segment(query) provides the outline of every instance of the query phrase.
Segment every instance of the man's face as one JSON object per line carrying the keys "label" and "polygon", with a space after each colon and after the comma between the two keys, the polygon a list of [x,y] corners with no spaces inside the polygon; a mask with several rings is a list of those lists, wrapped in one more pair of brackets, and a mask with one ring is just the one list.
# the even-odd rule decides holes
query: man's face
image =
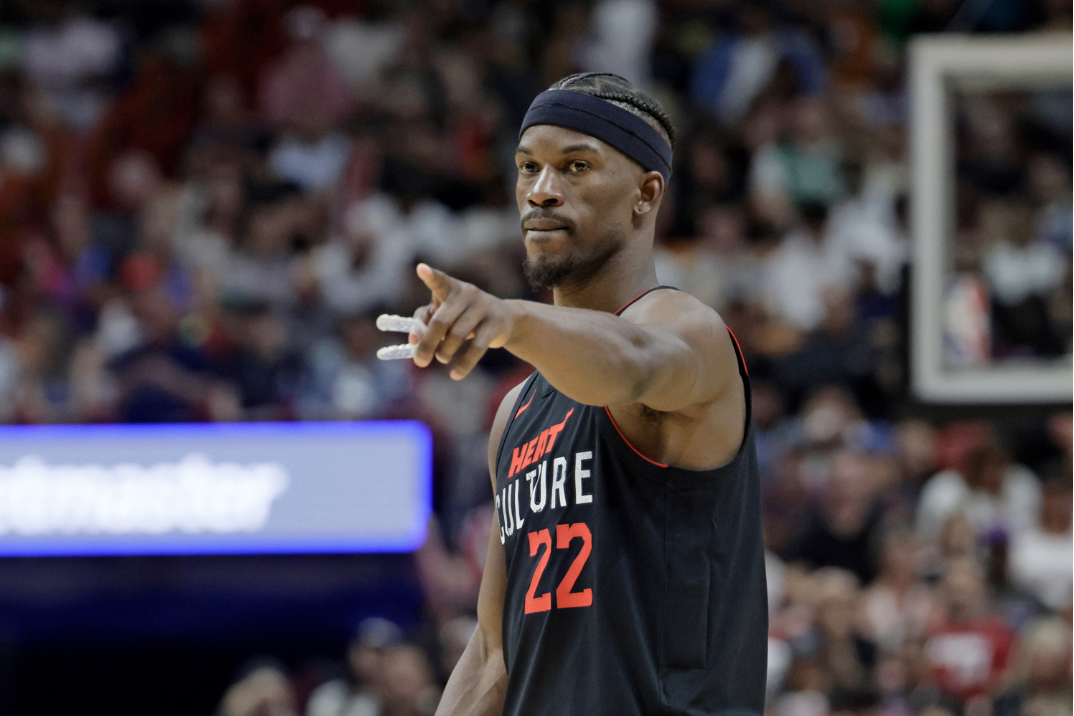
{"label": "man's face", "polygon": [[633,227],[634,209],[641,195],[641,167],[614,148],[591,136],[553,125],[535,125],[525,131],[515,154],[518,173],[516,195],[527,254],[525,273],[533,285],[547,288],[584,281],[598,272],[625,244]]}

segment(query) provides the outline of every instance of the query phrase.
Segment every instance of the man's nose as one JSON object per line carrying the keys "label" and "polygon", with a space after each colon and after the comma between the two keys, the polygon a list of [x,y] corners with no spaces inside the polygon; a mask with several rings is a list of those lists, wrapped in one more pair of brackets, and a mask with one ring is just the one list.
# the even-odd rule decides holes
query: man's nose
{"label": "man's nose", "polygon": [[541,172],[528,193],[527,198],[530,205],[536,207],[555,207],[563,205],[564,199],[559,180],[554,169],[550,166],[546,166]]}

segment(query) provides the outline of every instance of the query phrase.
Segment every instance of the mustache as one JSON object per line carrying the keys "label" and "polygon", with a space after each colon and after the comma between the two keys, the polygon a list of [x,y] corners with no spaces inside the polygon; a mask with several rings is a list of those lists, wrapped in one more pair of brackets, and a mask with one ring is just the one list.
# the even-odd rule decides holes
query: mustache
{"label": "mustache", "polygon": [[569,233],[574,232],[574,222],[569,218],[556,212],[551,209],[538,207],[532,209],[524,214],[520,220],[520,227],[524,225],[527,221],[541,219],[552,220],[563,224]]}

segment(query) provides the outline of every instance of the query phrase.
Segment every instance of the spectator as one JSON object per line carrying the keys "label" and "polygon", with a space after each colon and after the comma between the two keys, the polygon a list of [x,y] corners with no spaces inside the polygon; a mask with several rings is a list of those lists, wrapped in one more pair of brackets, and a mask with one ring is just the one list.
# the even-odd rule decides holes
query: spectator
{"label": "spectator", "polygon": [[235,420],[241,413],[238,396],[232,387],[211,374],[209,361],[203,352],[184,343],[178,333],[180,316],[174,302],[159,285],[140,290],[133,298],[134,313],[144,337],[140,345],[118,356],[110,365],[117,379],[119,395],[119,418],[126,422],[196,422],[205,418]]}
{"label": "spectator", "polygon": [[750,168],[749,187],[751,201],[761,217],[779,225],[794,213],[789,208],[799,204],[828,204],[841,198],[845,190],[840,170],[843,152],[842,141],[832,132],[828,108],[821,97],[798,97],[788,108],[789,136],[786,141],[770,143],[755,152]]}
{"label": "spectator", "polygon": [[50,103],[57,108],[67,124],[80,130],[85,130],[93,126],[107,105],[106,82],[114,77],[120,68],[122,53],[120,32],[114,23],[102,22],[73,8],[63,21],[54,27],[40,26],[27,35],[23,52],[24,71],[30,80],[44,91]]}
{"label": "spectator", "polygon": [[1013,463],[1004,451],[996,444],[994,434],[985,429],[971,438],[976,444],[961,455],[955,467],[938,473],[927,482],[922,492],[917,513],[918,533],[925,539],[933,539],[947,518],[955,512],[963,512],[978,535],[994,527],[1008,534],[1015,534],[1036,524],[1040,502],[1040,488],[1038,480],[1027,468]]}
{"label": "spectator", "polygon": [[[469,544],[460,545],[468,551],[452,554],[444,544],[443,531],[435,517],[429,523],[429,537],[426,542],[415,554],[415,561],[418,574],[428,595],[429,607],[441,626],[441,635],[452,636],[452,632],[443,632],[462,613],[476,605],[481,578],[482,565],[476,563]],[[479,516],[487,518],[480,521],[482,526],[491,529],[495,516],[482,511]]]}
{"label": "spectator", "polygon": [[746,247],[746,217],[742,210],[730,204],[722,204],[699,209],[694,224],[698,236],[690,241],[658,248],[656,256],[658,278],[662,282],[684,290],[721,312],[731,302],[748,294],[756,272],[756,258]]}
{"label": "spectator", "polygon": [[293,690],[286,674],[280,666],[271,661],[262,661],[249,667],[244,675],[228,688],[223,697],[216,716],[298,716]]}
{"label": "spectator", "polygon": [[659,18],[657,3],[653,0],[602,0],[594,6],[591,18],[591,29],[594,39],[585,49],[584,68],[590,71],[612,72],[626,78],[636,85],[645,86],[649,81],[650,54],[656,38]]}
{"label": "spectator", "polygon": [[270,151],[268,162],[277,179],[294,183],[306,190],[328,191],[332,189],[341,176],[347,160],[349,145],[345,137],[334,129],[340,125],[351,105],[350,90],[319,43],[326,19],[320,10],[309,6],[300,6],[291,10],[286,17],[286,25],[293,41],[283,58],[268,71],[262,81],[261,98],[262,113],[266,121],[285,130],[285,134]]}
{"label": "spectator", "polygon": [[825,316],[824,295],[831,289],[847,289],[850,285],[850,268],[844,256],[834,251],[826,239],[828,212],[827,206],[818,202],[801,206],[802,224],[783,238],[774,252],[765,258],[759,269],[759,281],[754,289],[756,299],[763,302],[770,316],[801,331],[808,332],[818,327]]}
{"label": "spectator", "polygon": [[376,350],[385,344],[385,335],[376,329],[375,318],[384,310],[375,308],[362,313],[344,316],[338,320],[337,335],[319,338],[310,348],[304,360],[306,368],[299,389],[297,408],[304,419],[360,419],[381,415],[392,401],[402,396],[411,386],[405,367],[396,362],[377,361],[375,355]]}
{"label": "spectator", "polygon": [[[876,276],[877,287],[885,294],[890,294],[897,290],[901,277],[901,269],[907,258],[905,238],[899,234],[896,213],[896,197],[878,180],[868,182],[862,165],[847,161],[843,167],[844,182],[847,188],[847,197],[832,206],[830,222],[830,240],[837,249],[845,253],[847,262],[856,266],[867,265]],[[862,267],[856,274],[866,270]],[[862,279],[855,276],[857,283]]]}
{"label": "spectator", "polygon": [[1008,355],[1028,348],[1032,355],[1049,357],[1062,354],[1063,346],[1056,335],[1048,314],[1047,299],[1060,284],[1064,276],[1062,256],[1051,244],[1035,241],[1034,227],[1029,207],[1022,205],[1006,205],[991,209],[1001,214],[995,221],[1003,221],[1002,234],[996,235],[984,261],[984,273],[993,296],[995,326],[998,355]]}
{"label": "spectator", "polygon": [[834,568],[822,568],[815,573],[819,591],[816,618],[817,658],[828,678],[830,692],[833,696],[837,693],[857,692],[867,689],[870,685],[877,658],[876,645],[860,634],[855,622],[859,607],[860,592],[857,581],[849,572]]}
{"label": "spectator", "polygon": [[795,28],[777,29],[771,12],[766,3],[746,3],[740,9],[738,31],[721,37],[699,56],[694,67],[690,91],[693,100],[724,122],[731,123],[740,120],[750,108],[754,101],[774,80],[781,79],[804,94],[816,94],[824,88],[826,73],[818,49],[807,34]]}
{"label": "spectator", "polygon": [[226,364],[217,368],[238,390],[241,403],[246,415],[255,420],[282,420],[291,416],[291,411],[283,407],[293,405],[302,371],[301,356],[290,349],[287,325],[280,316],[262,306],[254,308],[241,319],[241,334],[237,350]]}
{"label": "spectator", "polygon": [[1074,219],[1072,219],[1070,188],[1070,172],[1056,159],[1046,154],[1039,154],[1033,158],[1029,168],[1031,184],[1035,200],[1040,207],[1034,218],[1035,242],[1052,246],[1060,252],[1071,254],[1074,237]]}
{"label": "spectator", "polygon": [[1074,538],[1071,531],[1072,494],[1069,480],[1058,478],[1044,484],[1039,524],[1013,536],[1009,558],[1009,571],[1013,584],[1027,592],[1050,610],[1061,611],[1070,609],[1074,582],[1074,569],[1070,558],[1074,550]]}
{"label": "spectator", "polygon": [[837,454],[831,461],[831,473],[819,506],[814,510],[809,526],[788,555],[791,561],[802,561],[814,567],[838,567],[849,571],[862,583],[869,584],[876,575],[880,533],[882,528],[880,507],[876,500],[868,462],[862,454],[847,450]]}
{"label": "spectator", "polygon": [[368,618],[359,624],[356,634],[348,648],[346,664],[346,677],[321,684],[311,695],[306,708],[306,716],[387,716],[382,707],[382,695],[380,691],[388,653],[400,644],[403,635],[394,623],[382,618]]}
{"label": "spectator", "polygon": [[1023,631],[1019,641],[1018,652],[1013,675],[1013,684],[996,700],[993,712],[994,716],[1014,716],[1023,715],[1057,716],[1072,713],[1070,660],[1071,656],[1071,641],[1069,624],[1060,619],[1047,617],[1032,624]]}
{"label": "spectator", "polygon": [[296,260],[292,252],[293,241],[300,229],[298,222],[298,205],[301,201],[293,187],[286,185],[269,185],[253,189],[248,212],[237,242],[229,247],[223,270],[219,272],[220,289],[227,298],[239,303],[265,303],[276,309],[285,310],[292,307],[296,299],[295,290]]}
{"label": "spectator", "polygon": [[1012,647],[1012,631],[987,605],[983,571],[978,563],[969,558],[955,558],[946,563],[940,588],[941,609],[936,622],[929,628],[926,652],[937,683],[941,689],[964,703],[972,698],[986,695],[998,685],[1007,667]]}
{"label": "spectator", "polygon": [[440,690],[435,684],[431,667],[423,651],[415,645],[401,644],[388,650],[384,656],[379,689],[382,697],[382,716],[432,716],[435,710],[440,697]]}
{"label": "spectator", "polygon": [[922,580],[921,547],[914,534],[906,529],[887,534],[885,538],[880,561],[880,571],[875,581],[865,591],[862,598],[863,616],[871,637],[885,652],[894,653],[899,651],[907,639],[917,637],[924,633],[934,606],[932,591]]}
{"label": "spectator", "polygon": [[398,299],[404,273],[408,270],[415,248],[406,241],[406,237],[394,232],[397,218],[389,197],[377,196],[350,206],[345,215],[342,235],[314,251],[311,261],[312,270],[317,279],[325,302],[332,310],[343,313],[357,313],[377,305],[393,305]]}

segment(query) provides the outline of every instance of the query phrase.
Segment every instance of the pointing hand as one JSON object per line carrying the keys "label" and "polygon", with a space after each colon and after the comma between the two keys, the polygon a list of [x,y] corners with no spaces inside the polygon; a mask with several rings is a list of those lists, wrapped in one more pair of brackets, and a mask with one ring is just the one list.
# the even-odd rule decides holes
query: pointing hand
{"label": "pointing hand", "polygon": [[468,283],[461,281],[423,263],[416,266],[417,275],[431,291],[431,302],[415,311],[415,318],[421,322],[410,334],[410,343],[417,345],[414,361],[419,367],[427,367],[434,358],[444,364],[451,364],[451,378],[460,380],[470,373],[488,349],[503,347],[509,340],[513,326],[513,313],[508,302],[493,296]]}

